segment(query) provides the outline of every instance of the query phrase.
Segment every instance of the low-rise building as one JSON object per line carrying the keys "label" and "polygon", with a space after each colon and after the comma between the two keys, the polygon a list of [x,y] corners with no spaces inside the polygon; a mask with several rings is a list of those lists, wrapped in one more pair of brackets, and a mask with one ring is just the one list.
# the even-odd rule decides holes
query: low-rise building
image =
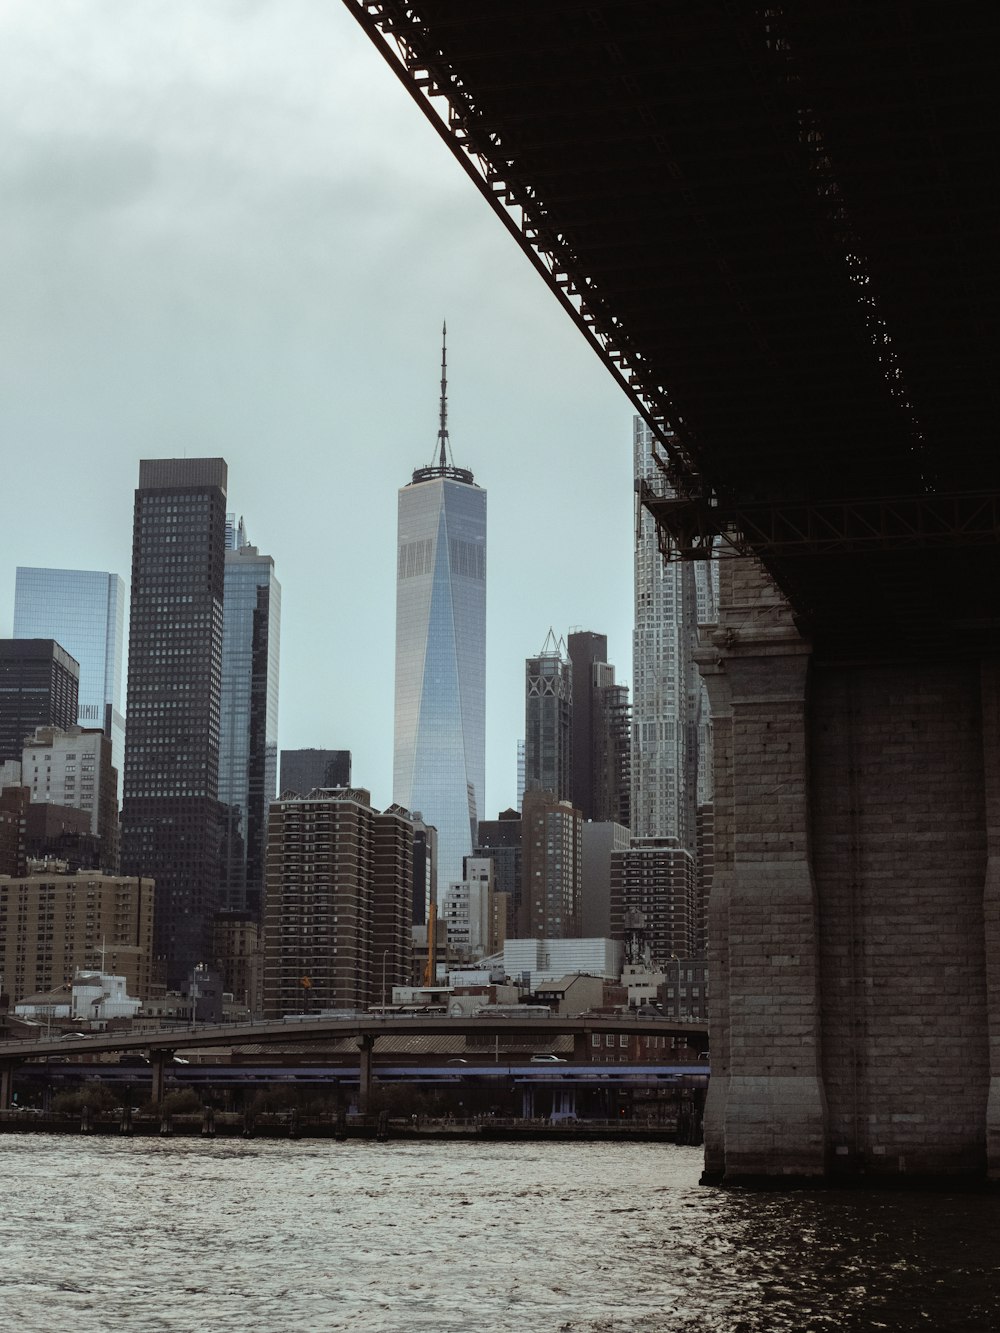
{"label": "low-rise building", "polygon": [[151,979],[153,911],[153,880],[144,878],[85,873],[73,874],[46,873],[16,877],[0,875],[0,973],[14,1001],[39,992],[46,992],[83,971],[96,969],[125,977],[129,994],[147,996]]}

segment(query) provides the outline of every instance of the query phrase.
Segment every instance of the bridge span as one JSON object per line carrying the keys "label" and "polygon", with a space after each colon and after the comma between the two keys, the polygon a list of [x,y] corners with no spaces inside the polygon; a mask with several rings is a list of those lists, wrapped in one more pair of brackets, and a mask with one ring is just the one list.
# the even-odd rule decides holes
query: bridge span
{"label": "bridge span", "polygon": [[991,0],[952,5],[914,0],[887,5],[805,0],[783,6],[678,4],[670,0],[494,0],[483,6],[444,0],[344,0],[352,13],[659,440],[663,479],[639,497],[658,521],[665,559],[721,559],[721,614],[699,655],[715,722],[715,876],[709,915],[713,1073],[706,1118],[707,1179],[1000,1179],[1000,453],[1000,263],[997,167],[999,7]]}

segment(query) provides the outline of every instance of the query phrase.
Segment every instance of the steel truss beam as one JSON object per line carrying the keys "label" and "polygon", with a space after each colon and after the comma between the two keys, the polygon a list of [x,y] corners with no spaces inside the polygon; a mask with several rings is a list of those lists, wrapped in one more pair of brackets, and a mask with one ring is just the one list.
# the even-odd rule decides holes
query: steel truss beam
{"label": "steel truss beam", "polygon": [[654,433],[664,452],[663,465],[672,487],[683,496],[700,496],[706,491],[696,463],[678,435],[678,415],[666,386],[657,379],[654,367],[631,340],[593,282],[582,275],[582,264],[529,183],[504,176],[493,163],[509,160],[499,134],[484,122],[473,93],[444,61],[412,5],[397,0],[343,0],[435,129]]}
{"label": "steel truss beam", "polygon": [[667,560],[709,559],[725,544],[741,554],[752,554],[760,558],[807,555],[856,554],[876,550],[928,549],[995,545],[1000,543],[1000,497],[995,493],[966,493],[814,503],[793,502],[728,506],[657,495],[648,483],[642,482],[639,499],[657,524],[661,552]]}

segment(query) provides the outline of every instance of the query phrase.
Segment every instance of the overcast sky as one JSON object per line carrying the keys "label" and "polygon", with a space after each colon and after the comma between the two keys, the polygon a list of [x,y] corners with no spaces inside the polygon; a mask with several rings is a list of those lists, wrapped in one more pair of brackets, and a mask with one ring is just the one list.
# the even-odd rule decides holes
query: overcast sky
{"label": "overcast sky", "polygon": [[487,815],[515,801],[515,743],[523,733],[523,659],[540,648],[549,626],[604,631],[621,680],[631,680],[632,408],[346,9],[335,0],[3,0],[0,9],[0,483],[0,636],[10,635],[16,564],[114,570],[128,582],[133,494],[140,457],[222,455],[229,461],[229,507],[245,516],[250,540],[274,557],[283,591],[280,745],[350,748],[355,778],[381,807],[391,800],[396,496],[414,467],[431,461],[436,435],[441,321],[449,328],[449,425],[454,456],[488,491]]}

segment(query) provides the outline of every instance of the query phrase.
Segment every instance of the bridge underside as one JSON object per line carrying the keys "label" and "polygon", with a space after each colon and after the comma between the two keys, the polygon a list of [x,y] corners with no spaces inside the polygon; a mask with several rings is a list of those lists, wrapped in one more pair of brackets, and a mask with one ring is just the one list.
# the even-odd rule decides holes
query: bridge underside
{"label": "bridge underside", "polygon": [[1000,634],[995,592],[1000,563],[1000,452],[992,445],[1000,412],[996,238],[1000,214],[995,161],[1000,119],[995,63],[1000,12],[992,3],[861,4],[844,0],[799,0],[791,6],[693,5],[675,0],[483,0],[344,0],[651,425],[659,431],[673,498],[651,496],[670,555],[699,554],[718,533],[761,557],[820,654],[837,656],[998,650]]}
{"label": "bridge underside", "polygon": [[997,678],[1000,649],[1000,484],[998,348],[998,6],[805,0],[788,6],[680,4],[679,0],[483,0],[345,0],[661,441],[664,484],[641,496],[658,520],[666,558],[705,558],[724,546],[722,620],[702,650],[716,730],[716,890],[711,914],[713,1025],[707,1168],[713,1178],[887,1174],[1000,1175],[1000,1055],[1000,777]]}

